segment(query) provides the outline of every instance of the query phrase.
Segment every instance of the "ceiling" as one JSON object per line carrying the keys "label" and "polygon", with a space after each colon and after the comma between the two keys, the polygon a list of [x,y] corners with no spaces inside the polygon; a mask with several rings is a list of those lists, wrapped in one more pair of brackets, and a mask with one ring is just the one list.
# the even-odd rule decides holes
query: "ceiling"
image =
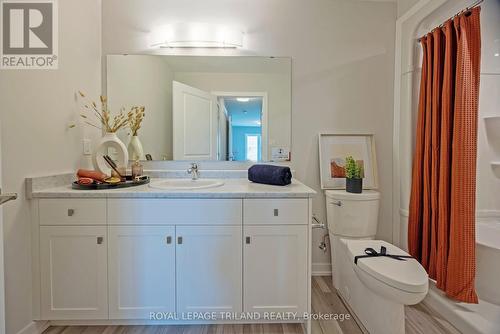
{"label": "ceiling", "polygon": [[234,126],[248,126],[257,127],[261,126],[262,101],[262,97],[251,97],[248,102],[243,102],[237,101],[237,97],[224,97],[224,104],[229,116],[231,117],[231,124]]}

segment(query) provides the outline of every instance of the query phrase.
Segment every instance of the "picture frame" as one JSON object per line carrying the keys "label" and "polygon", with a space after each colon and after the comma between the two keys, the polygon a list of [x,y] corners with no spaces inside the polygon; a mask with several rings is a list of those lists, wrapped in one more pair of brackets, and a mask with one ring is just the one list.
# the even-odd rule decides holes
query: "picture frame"
{"label": "picture frame", "polygon": [[375,140],[373,134],[337,134],[319,133],[319,159],[320,167],[321,189],[345,189],[345,173],[343,164],[346,157],[350,155],[363,166],[363,189],[378,189],[377,163],[376,158]]}

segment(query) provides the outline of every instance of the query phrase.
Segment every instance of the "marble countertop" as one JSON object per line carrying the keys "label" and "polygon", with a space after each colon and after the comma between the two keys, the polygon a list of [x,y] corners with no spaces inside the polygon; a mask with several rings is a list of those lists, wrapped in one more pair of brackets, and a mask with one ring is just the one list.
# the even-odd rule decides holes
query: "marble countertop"
{"label": "marble countertop", "polygon": [[[244,178],[220,178],[219,180],[224,182],[224,185],[213,188],[190,190],[167,190],[152,188],[148,185],[143,185],[134,187],[106,190],[75,190],[71,188],[71,183],[66,176],[61,179],[65,181],[63,185],[60,178],[55,182],[38,182],[37,186],[33,187],[33,179],[27,179],[28,194],[30,198],[308,198],[314,196],[316,192],[299,181],[294,179],[290,185],[286,186],[276,186],[253,183]],[[162,179],[156,178],[152,178],[151,183],[155,182]]]}

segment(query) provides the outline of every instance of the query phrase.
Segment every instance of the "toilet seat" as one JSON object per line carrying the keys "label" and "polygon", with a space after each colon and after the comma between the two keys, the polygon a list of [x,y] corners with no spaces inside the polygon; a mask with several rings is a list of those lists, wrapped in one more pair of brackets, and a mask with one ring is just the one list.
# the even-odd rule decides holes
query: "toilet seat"
{"label": "toilet seat", "polygon": [[409,293],[426,293],[428,289],[428,275],[423,267],[414,259],[404,259],[407,261],[402,261],[386,257],[376,257],[362,258],[358,259],[357,265],[354,264],[354,257],[360,255],[365,255],[365,248],[372,248],[379,252],[382,246],[387,247],[387,254],[400,255],[408,255],[408,253],[389,243],[379,240],[344,240],[347,248],[349,257],[353,266],[357,266],[358,269],[381,282],[393,288]]}

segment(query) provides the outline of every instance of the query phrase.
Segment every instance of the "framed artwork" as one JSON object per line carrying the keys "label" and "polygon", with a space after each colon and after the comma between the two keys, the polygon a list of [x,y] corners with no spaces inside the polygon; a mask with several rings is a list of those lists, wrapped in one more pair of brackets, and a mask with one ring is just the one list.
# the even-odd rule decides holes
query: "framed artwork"
{"label": "framed artwork", "polygon": [[378,186],[376,157],[374,135],[370,134],[319,134],[319,149],[320,167],[321,189],[345,189],[345,157],[352,156],[362,166],[363,172],[363,189],[377,189]]}

